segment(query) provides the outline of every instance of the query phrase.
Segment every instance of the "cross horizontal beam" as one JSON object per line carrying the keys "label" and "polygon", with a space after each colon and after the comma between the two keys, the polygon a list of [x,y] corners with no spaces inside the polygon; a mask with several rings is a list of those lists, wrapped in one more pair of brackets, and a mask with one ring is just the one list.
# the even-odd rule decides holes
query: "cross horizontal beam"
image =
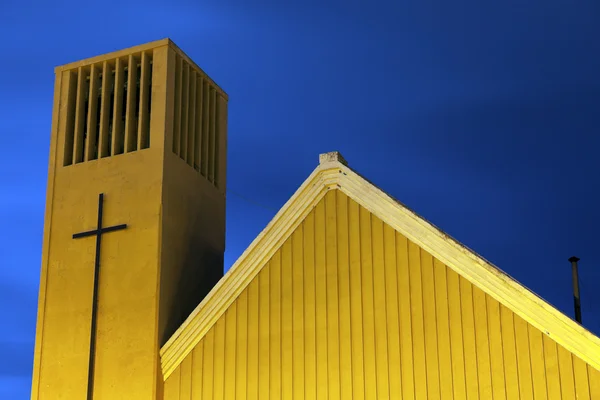
{"label": "cross horizontal beam", "polygon": [[97,235],[119,230],[127,228],[127,224],[121,224],[119,225],[114,226],[98,229],[92,230],[84,232],[73,234],[73,239],[81,238],[91,236],[95,236]]}

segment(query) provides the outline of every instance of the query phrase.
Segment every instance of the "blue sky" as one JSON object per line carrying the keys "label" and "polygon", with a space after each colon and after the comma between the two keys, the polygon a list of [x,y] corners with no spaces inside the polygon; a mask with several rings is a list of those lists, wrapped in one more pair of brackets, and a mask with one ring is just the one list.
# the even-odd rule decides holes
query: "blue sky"
{"label": "blue sky", "polygon": [[0,398],[28,399],[31,376],[46,183],[54,66],[169,36],[230,94],[227,246],[226,263],[229,267],[318,163],[318,153],[339,149],[354,169],[525,284],[567,314],[573,315],[569,256],[579,255],[584,325],[600,334],[600,256],[598,241],[600,190],[598,183],[600,132],[600,3],[594,0],[542,0],[493,2],[428,0],[424,2],[336,1],[217,1],[189,2],[174,1],[34,2],[5,0],[0,3],[0,35],[4,38],[0,60],[0,187],[0,341]]}

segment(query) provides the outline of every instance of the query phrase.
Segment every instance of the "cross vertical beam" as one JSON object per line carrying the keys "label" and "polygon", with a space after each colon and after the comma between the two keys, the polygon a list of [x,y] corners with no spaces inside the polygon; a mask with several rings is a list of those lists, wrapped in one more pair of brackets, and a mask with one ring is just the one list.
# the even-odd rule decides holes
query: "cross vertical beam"
{"label": "cross vertical beam", "polygon": [[103,207],[104,194],[100,192],[98,203],[97,225],[96,229],[79,233],[73,234],[73,239],[77,239],[92,236],[96,237],[95,259],[93,285],[92,304],[91,326],[90,333],[90,346],[88,372],[87,400],[92,400],[93,396],[94,380],[95,355],[96,339],[97,311],[98,286],[100,266],[100,253],[102,234],[114,231],[125,229],[127,225],[123,224],[107,227],[102,227]]}

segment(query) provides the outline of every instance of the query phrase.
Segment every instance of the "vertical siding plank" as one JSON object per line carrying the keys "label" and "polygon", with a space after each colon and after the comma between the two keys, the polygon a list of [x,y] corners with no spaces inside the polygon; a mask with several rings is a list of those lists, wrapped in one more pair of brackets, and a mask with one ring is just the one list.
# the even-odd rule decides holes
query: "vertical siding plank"
{"label": "vertical siding plank", "polygon": [[374,307],[375,341],[377,381],[377,393],[379,398],[389,398],[389,370],[387,340],[387,322],[385,272],[383,233],[384,227],[383,222],[378,218],[372,215],[372,221],[371,238],[373,245],[373,285]]}
{"label": "vertical siding plank", "polygon": [[228,308],[223,318],[225,318],[225,344],[224,367],[224,374],[225,378],[224,383],[224,399],[235,399],[236,397],[235,389],[236,357],[237,333],[237,303],[233,302]]}
{"label": "vertical siding plank", "polygon": [[269,325],[270,333],[270,394],[272,399],[281,398],[281,390],[282,346],[281,333],[282,329],[281,318],[281,251],[277,251],[269,262],[270,276],[270,309],[269,313],[270,317]]}
{"label": "vertical siding plank", "polygon": [[544,352],[542,334],[539,330],[529,324],[528,323],[529,342],[532,373],[532,379],[534,395],[536,400],[544,400],[548,398],[547,391],[546,373],[544,359]]}
{"label": "vertical siding plank", "polygon": [[576,399],[578,400],[590,400],[590,387],[588,377],[587,364],[579,358],[573,355],[572,357],[573,361],[574,379],[575,379]]}
{"label": "vertical siding plank", "polygon": [[422,282],[420,248],[412,242],[408,240],[408,255],[410,274],[410,294],[412,329],[413,351],[414,376],[415,382],[415,398],[418,400],[428,398],[427,383],[427,375],[424,333],[423,303]]}
{"label": "vertical siding plank", "polygon": [[315,211],[315,250],[316,262],[315,266],[316,290],[316,359],[317,399],[328,399],[328,368],[327,323],[327,273],[326,268],[327,262],[325,236],[325,203],[322,201],[317,204]]}
{"label": "vertical siding plank", "polygon": [[306,398],[316,398],[317,389],[316,384],[316,323],[315,318],[316,310],[315,287],[315,229],[314,210],[306,218],[303,223],[304,269],[303,273],[304,293],[304,303],[303,307],[305,316],[304,323],[304,343],[305,383],[305,394]]}
{"label": "vertical siding plank", "polygon": [[98,144],[98,137],[97,124],[99,121],[97,120],[98,104],[98,93],[100,81],[99,80],[99,66],[95,64],[91,66],[88,102],[87,123],[87,144],[85,150],[85,160],[87,161],[96,159],[98,150],[97,146]]}
{"label": "vertical siding plank", "polygon": [[350,288],[348,222],[348,198],[343,192],[336,190],[337,204],[337,232],[338,254],[338,274],[339,318],[339,343],[340,365],[340,397],[343,399],[353,398],[352,391],[352,353],[350,312]]}
{"label": "vertical siding plank", "polygon": [[282,399],[293,399],[293,312],[292,305],[293,287],[292,264],[292,243],[290,238],[283,245],[281,249],[282,255],[282,269],[281,273],[282,279],[281,300],[282,322],[282,383]]}
{"label": "vertical siding plank", "polygon": [[203,356],[204,340],[201,340],[195,347],[192,352],[193,355],[192,360],[191,387],[191,400],[202,400],[202,391],[203,369]]}
{"label": "vertical siding plank", "polygon": [[475,325],[473,307],[473,285],[461,276],[459,276],[460,285],[461,311],[463,334],[463,340],[466,384],[467,396],[469,400],[479,398],[478,369],[477,360],[477,353],[475,331]]}
{"label": "vertical siding plank", "polygon": [[435,294],[438,345],[439,361],[440,389],[440,395],[442,399],[451,397],[453,393],[452,374],[453,369],[452,364],[449,319],[448,296],[447,290],[446,271],[447,267],[437,259],[433,259],[433,263]]}
{"label": "vertical siding plank", "polygon": [[513,312],[504,306],[500,304],[500,313],[501,329],[503,348],[505,375],[505,382],[507,398],[510,400],[520,398],[520,386],[518,372],[518,367],[516,351],[516,344]]}
{"label": "vertical siding plank", "polygon": [[[248,291],[244,290],[238,297],[236,301],[236,306],[237,310],[236,314],[237,318],[236,324],[237,328],[236,368],[235,376],[236,388],[236,400],[245,400],[247,397],[247,382],[248,340]],[[204,400],[211,399],[208,397],[204,397]],[[205,358],[206,356],[206,348],[205,350]]]}
{"label": "vertical siding plank", "polygon": [[113,155],[122,154],[124,149],[124,131],[123,110],[125,94],[125,79],[124,64],[122,59],[118,58],[115,63],[114,104],[113,118],[112,141],[111,145],[112,149],[111,154]]}
{"label": "vertical siding plank", "polygon": [[490,354],[490,359],[492,375],[493,399],[498,400],[506,399],[506,389],[504,365],[504,359],[502,337],[502,328],[500,314],[500,304],[494,299],[487,295],[486,296],[488,323]]}
{"label": "vertical siding plank", "polygon": [[150,56],[144,51],[141,56],[141,67],[139,111],[138,136],[138,149],[146,149],[149,145],[149,126],[150,118],[149,107],[151,87],[151,73]]}
{"label": "vertical siding plank", "polygon": [[575,387],[572,354],[563,347],[557,344],[558,355],[559,365],[559,370],[561,378],[561,386],[562,396],[564,400],[569,399],[575,399]]}
{"label": "vertical siding plank", "polygon": [[173,145],[173,151],[176,155],[180,155],[180,145],[182,125],[182,102],[183,90],[182,83],[184,62],[180,56],[176,54],[175,83],[174,106],[174,112]]}
{"label": "vertical siding plank", "polygon": [[214,365],[214,325],[206,334],[203,339],[204,343],[203,366],[203,375],[202,379],[203,399],[213,399],[214,378],[214,373],[213,369]]}
{"label": "vertical siding plank", "polygon": [[214,332],[214,343],[213,364],[213,368],[212,372],[213,376],[213,398],[216,400],[222,400],[224,396],[224,378],[225,368],[224,364],[225,356],[225,333],[226,325],[225,327],[226,319],[222,317],[218,319],[213,328]]}
{"label": "vertical siding plank", "polygon": [[426,365],[427,377],[428,399],[440,399],[439,374],[438,347],[437,326],[433,264],[433,259],[430,254],[421,249],[420,255],[421,261],[421,275],[422,289],[424,332]]}
{"label": "vertical siding plank", "polygon": [[415,398],[415,383],[413,361],[413,349],[411,311],[411,299],[409,261],[409,256],[408,252],[409,246],[407,238],[399,233],[396,233],[396,256],[398,276],[398,297],[400,337],[401,370],[402,378],[403,400],[406,399],[410,400]]}
{"label": "vertical siding plank", "polygon": [[304,275],[303,267],[303,235],[301,224],[292,235],[292,290],[292,312],[293,320],[292,324],[293,328],[293,351],[293,373],[293,388],[294,398],[304,398],[304,325],[303,273]]}
{"label": "vertical siding plank", "polygon": [[85,102],[87,95],[88,88],[87,71],[83,68],[79,66],[78,72],[76,103],[75,130],[74,135],[74,141],[73,164],[81,162],[84,160],[84,147],[85,111]]}
{"label": "vertical siding plank", "polygon": [[180,400],[180,374],[181,368],[179,367],[173,371],[167,380],[164,385],[164,400]]}
{"label": "vertical siding plank", "polygon": [[192,361],[193,353],[190,353],[182,362],[180,366],[180,394],[179,396],[180,400],[191,400],[191,383]]}
{"label": "vertical siding plank", "polygon": [[450,344],[452,364],[453,391],[455,399],[467,399],[466,389],[465,366],[465,358],[463,340],[462,311],[460,285],[460,276],[455,272],[446,266],[446,275],[448,299],[448,312],[450,335]]}
{"label": "vertical siding plank", "polygon": [[197,73],[192,69],[190,69],[189,84],[188,125],[188,131],[187,155],[186,159],[188,164],[194,168],[195,163],[195,152],[196,124],[196,109],[197,111],[196,103]]}
{"label": "vertical siding plank", "polygon": [[338,298],[338,253],[337,234],[336,191],[330,191],[325,195],[326,237],[326,249],[327,263],[326,267],[327,273],[327,314],[328,358],[329,398],[334,400],[340,398],[340,365],[339,342],[339,321]]}
{"label": "vertical siding plank", "polygon": [[544,363],[545,361],[545,372],[547,379],[547,384],[548,400],[562,400],[561,391],[561,379],[559,369],[558,356],[556,344],[553,340],[546,335],[543,335]]}
{"label": "vertical siding plank", "polygon": [[475,286],[472,286],[473,300],[473,307],[475,327],[476,350],[478,367],[479,391],[481,398],[492,398],[492,387],[490,357],[490,348],[488,336],[488,322],[487,315],[486,296],[484,292]]}
{"label": "vertical siding plank", "polygon": [[528,333],[527,322],[518,316],[514,314],[514,322],[517,358],[521,397],[524,399],[528,399],[533,398],[533,386],[531,368]]}
{"label": "vertical siding plank", "polygon": [[111,96],[111,90],[113,83],[113,77],[111,65],[106,60],[103,64],[102,75],[103,75],[102,82],[101,97],[100,126],[98,150],[99,152],[98,158],[110,156],[111,145],[109,137],[110,119],[110,109],[111,103],[114,99],[114,96]]}
{"label": "vertical siding plank", "polygon": [[268,399],[270,392],[270,340],[269,336],[270,328],[269,324],[270,320],[269,310],[270,304],[270,265],[266,264],[258,275],[259,309],[258,315],[259,319],[258,325],[259,329],[258,358],[258,387],[259,399]]}
{"label": "vertical siding plank", "polygon": [[600,372],[589,365],[587,367],[588,371],[590,386],[590,398],[593,400],[600,400]]}
{"label": "vertical siding plank", "polygon": [[125,152],[135,151],[137,144],[137,121],[136,117],[137,99],[137,61],[135,56],[130,53],[128,64],[128,73],[127,96],[125,120]]}
{"label": "vertical siding plank", "polygon": [[349,200],[348,209],[348,221],[350,264],[349,268],[350,282],[350,300],[352,348],[351,354],[353,378],[352,381],[353,390],[352,392],[355,399],[365,399],[364,384],[364,378],[363,330],[362,295],[362,270],[360,244],[361,237],[360,222],[360,209],[358,204],[354,200]]}
{"label": "vertical siding plank", "polygon": [[365,383],[365,398],[370,399],[378,398],[377,388],[376,352],[375,339],[374,303],[373,296],[373,276],[371,222],[372,215],[364,208],[360,206],[360,246],[362,273],[363,340]]}
{"label": "vertical siding plank", "polygon": [[202,163],[202,146],[203,118],[204,120],[203,111],[203,94],[204,80],[202,76],[198,75],[197,79],[196,98],[196,108],[195,115],[196,117],[194,135],[195,135],[194,144],[194,152],[195,152],[193,165],[196,170],[200,172]]}
{"label": "vertical siding plank", "polygon": [[248,332],[247,363],[248,367],[247,374],[247,396],[248,400],[259,400],[258,391],[258,370],[259,366],[258,361],[259,331],[258,324],[259,320],[259,296],[258,279],[255,278],[248,287]]}
{"label": "vertical siding plank", "polygon": [[402,399],[401,374],[400,335],[399,320],[398,297],[397,263],[396,258],[396,235],[394,229],[384,223],[384,232],[383,236],[385,257],[384,261],[385,269],[385,276],[386,312],[388,348],[389,374],[389,397],[392,399]]}

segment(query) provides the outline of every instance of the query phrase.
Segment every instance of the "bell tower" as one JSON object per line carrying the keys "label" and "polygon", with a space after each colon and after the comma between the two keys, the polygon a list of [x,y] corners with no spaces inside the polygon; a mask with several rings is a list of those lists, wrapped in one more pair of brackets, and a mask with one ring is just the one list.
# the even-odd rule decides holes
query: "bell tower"
{"label": "bell tower", "polygon": [[114,400],[161,399],[162,381],[158,350],[223,274],[223,257],[225,245],[225,215],[227,96],[198,66],[169,39],[165,39],[55,68],[55,84],[33,377],[32,399]]}

